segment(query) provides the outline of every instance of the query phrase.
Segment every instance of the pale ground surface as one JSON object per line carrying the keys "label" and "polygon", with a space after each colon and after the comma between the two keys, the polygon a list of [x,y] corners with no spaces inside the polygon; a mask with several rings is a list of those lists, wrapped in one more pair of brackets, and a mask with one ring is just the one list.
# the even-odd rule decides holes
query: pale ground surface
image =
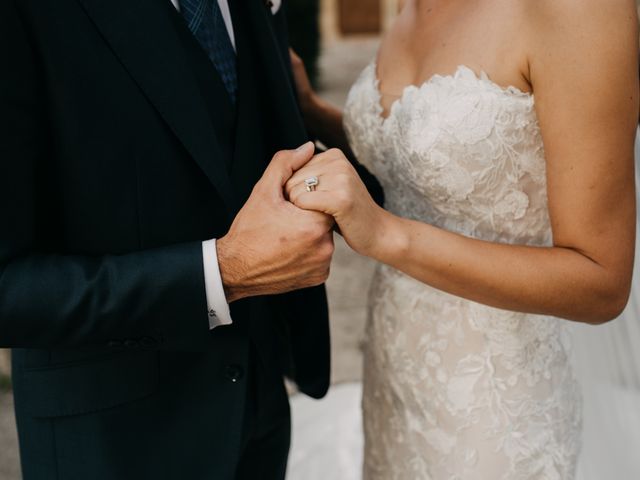
{"label": "pale ground surface", "polygon": [[[373,266],[372,261],[352,253],[340,238],[336,238],[337,247],[328,287],[331,313],[333,370],[332,371],[333,383],[358,380],[361,374],[361,348],[362,335],[366,313],[366,298]],[[321,60],[323,96],[337,105],[343,104],[350,86],[362,69],[374,55],[377,44],[375,39],[362,38],[345,41],[332,41],[325,49]],[[13,412],[13,400],[10,394],[0,392],[0,480],[20,480],[16,434]],[[6,361],[5,352],[0,352],[0,372],[5,372],[8,366]]]}

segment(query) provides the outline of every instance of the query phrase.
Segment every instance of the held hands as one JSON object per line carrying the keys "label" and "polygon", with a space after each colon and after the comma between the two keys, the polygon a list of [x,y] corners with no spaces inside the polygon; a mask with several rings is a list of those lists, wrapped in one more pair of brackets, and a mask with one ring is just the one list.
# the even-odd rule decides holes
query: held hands
{"label": "held hands", "polygon": [[[290,201],[301,209],[320,211],[334,217],[345,240],[357,252],[382,260],[376,256],[384,243],[392,239],[394,248],[403,242],[392,234],[391,224],[395,218],[376,205],[353,167],[340,150],[334,149],[314,157],[287,182],[285,190]],[[342,112],[326,103],[315,93],[309,80],[302,60],[291,50],[291,63],[300,105],[307,128],[315,133],[324,143],[340,147],[348,152],[349,146],[343,127],[343,117]],[[311,177],[317,177],[320,181],[315,191],[307,192],[303,181]]]}
{"label": "held hands", "polygon": [[[228,303],[245,297],[283,293],[324,283],[328,277],[333,250],[333,227],[337,223],[341,233],[351,248],[364,255],[378,258],[390,236],[394,217],[378,206],[373,200],[355,170],[340,150],[333,149],[314,157],[313,143],[309,142],[296,150],[277,152],[246,203],[236,217],[228,233],[217,241],[218,263]],[[304,180],[316,176],[318,184],[314,191],[308,191]]]}
{"label": "held hands", "polygon": [[[333,149],[314,157],[293,175],[286,183],[285,190],[287,197],[296,206],[302,209],[321,212],[334,218],[343,236],[350,247],[360,254],[378,258],[382,244],[390,234],[390,223],[394,217],[375,203],[353,167],[340,150]],[[312,177],[318,178],[318,184],[314,191],[308,191],[304,181]]]}
{"label": "held hands", "polygon": [[217,242],[218,261],[228,303],[244,297],[271,294],[277,294],[322,284],[328,278],[331,258],[334,250],[332,231],[335,222],[332,217],[324,213],[299,208],[285,199],[282,188],[293,174],[312,158],[314,151],[313,143],[309,142],[295,151],[281,151],[276,154],[262,177],[255,187],[249,199],[236,217],[228,233]]}

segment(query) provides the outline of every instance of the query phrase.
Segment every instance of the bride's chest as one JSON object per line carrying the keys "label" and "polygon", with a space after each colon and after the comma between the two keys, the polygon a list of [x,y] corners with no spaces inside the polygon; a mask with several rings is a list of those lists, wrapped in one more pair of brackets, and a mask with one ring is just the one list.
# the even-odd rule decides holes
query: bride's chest
{"label": "bride's chest", "polygon": [[374,65],[370,64],[363,72],[350,91],[345,110],[345,129],[360,161],[368,165],[383,177],[393,171],[413,181],[428,180],[449,183],[455,176],[478,180],[488,175],[496,182],[514,181],[524,170],[539,176],[544,174],[544,154],[542,140],[535,112],[533,96],[512,87],[504,88],[495,84],[483,74],[479,76],[462,65],[453,75],[435,76],[419,86],[408,86],[391,106],[387,118],[383,117]]}

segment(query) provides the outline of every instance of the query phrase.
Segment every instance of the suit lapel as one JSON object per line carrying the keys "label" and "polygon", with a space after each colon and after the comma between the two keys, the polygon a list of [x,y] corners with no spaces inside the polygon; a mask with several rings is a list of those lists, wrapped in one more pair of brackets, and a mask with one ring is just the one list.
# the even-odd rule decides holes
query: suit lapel
{"label": "suit lapel", "polygon": [[[177,15],[169,1],[161,2],[150,0],[76,0],[81,4],[117,57],[145,95],[215,187],[232,216],[237,210],[238,206],[219,146],[214,136],[214,129],[199,91],[198,83],[181,46],[173,16]],[[212,67],[212,74],[217,75]]]}

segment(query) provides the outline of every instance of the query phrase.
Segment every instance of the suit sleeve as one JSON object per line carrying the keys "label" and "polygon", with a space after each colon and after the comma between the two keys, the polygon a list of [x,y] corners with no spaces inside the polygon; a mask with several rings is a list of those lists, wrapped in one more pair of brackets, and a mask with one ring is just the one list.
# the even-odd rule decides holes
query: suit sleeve
{"label": "suit sleeve", "polygon": [[38,81],[39,72],[29,37],[13,2],[2,0],[0,4],[0,141],[0,347],[45,348],[72,348],[100,345],[120,346],[124,344],[166,349],[197,350],[207,348],[208,331],[201,242],[121,255],[89,256],[56,254],[43,242],[38,218],[42,192],[36,187],[44,181],[38,167],[47,161],[49,127],[46,122],[44,94]]}

